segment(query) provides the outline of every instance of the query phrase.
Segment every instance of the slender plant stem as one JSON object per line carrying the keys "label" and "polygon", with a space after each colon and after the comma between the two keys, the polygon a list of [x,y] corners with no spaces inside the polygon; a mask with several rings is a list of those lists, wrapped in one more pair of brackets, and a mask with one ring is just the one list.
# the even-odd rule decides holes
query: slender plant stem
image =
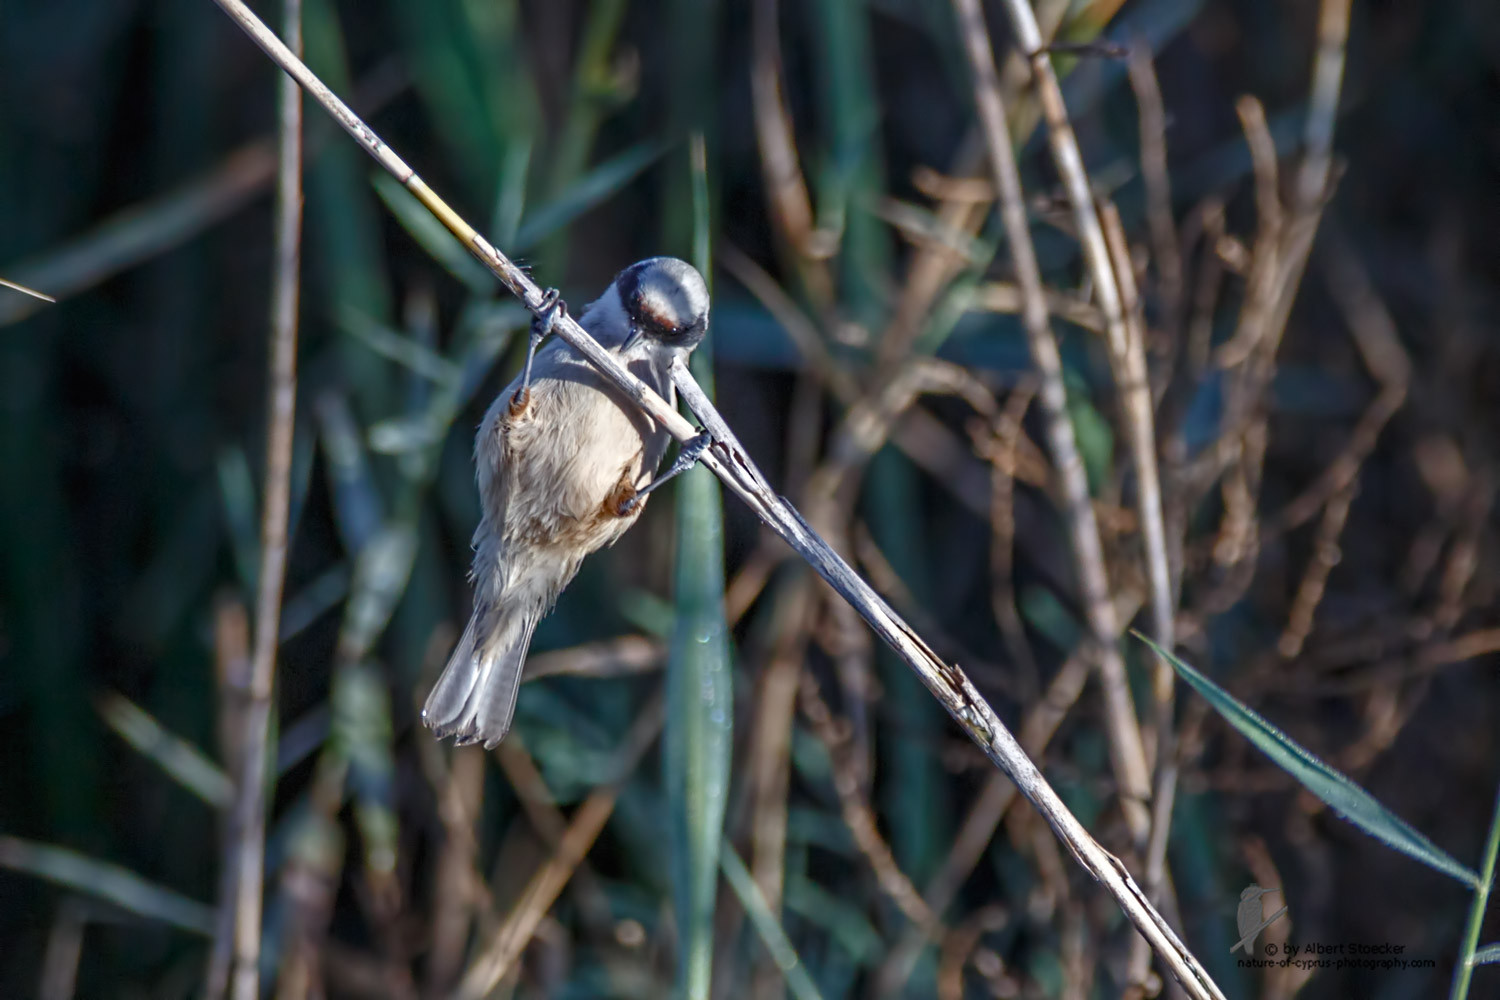
{"label": "slender plant stem", "polygon": [[1137,99],[1143,182],[1145,187],[1147,220],[1151,238],[1153,263],[1159,279],[1158,291],[1163,304],[1163,325],[1169,339],[1175,342],[1181,327],[1184,268],[1177,230],[1172,217],[1172,196],[1168,170],[1166,139],[1167,120],[1149,46],[1143,41],[1131,46],[1128,64],[1128,75]]}
{"label": "slender plant stem", "polygon": [[[1153,402],[1145,360],[1145,330],[1126,237],[1117,207],[1109,201],[1100,206],[1099,214],[1126,309],[1127,342],[1124,352],[1111,358],[1129,424],[1150,433],[1132,436],[1137,470],[1149,463],[1154,480],[1156,461],[1152,416]],[[1167,878],[1166,859],[1178,773],[1174,724],[1175,673],[1162,656],[1156,656],[1156,669],[1153,674],[1152,721],[1155,734],[1155,770],[1153,778],[1150,831],[1143,852],[1142,872],[1146,889],[1153,902],[1161,903]],[[1143,530],[1152,600],[1152,627],[1160,637],[1157,644],[1174,642],[1174,593],[1167,564],[1164,523],[1158,519],[1155,530]],[[1128,983],[1143,985],[1150,971],[1150,952],[1142,938],[1134,939],[1128,966]],[[1143,505],[1141,511],[1143,526],[1152,524]],[[1160,492],[1156,493],[1156,513],[1161,515]]]}
{"label": "slender plant stem", "polygon": [[[297,322],[300,262],[302,138],[301,91],[291,79],[279,80],[280,131],[278,161],[270,340],[267,437],[258,588],[247,712],[239,759],[240,771],[229,849],[234,856],[225,860],[235,871],[234,964],[230,992],[235,1000],[257,1000],[259,988],[266,813],[274,775],[267,772],[269,730],[287,553],[296,386]],[[301,0],[284,0],[285,30],[292,52],[301,48]]]}
{"label": "slender plant stem", "polygon": [[[1128,254],[1122,263],[1111,254],[1095,201],[1050,55],[1043,48],[1042,36],[1030,6],[1020,0],[1007,0],[1006,7],[1024,51],[1028,54],[1046,121],[1053,158],[1068,194],[1090,272],[1095,284],[1095,295],[1104,318],[1111,354],[1117,359],[1116,374],[1137,478],[1136,489],[1146,561],[1153,635],[1168,650],[1173,640],[1174,604],[1170,582],[1155,439],[1153,404],[1144,358],[1143,338],[1138,329],[1133,331],[1127,309],[1133,306],[1133,276],[1128,273]],[[1171,678],[1170,665],[1160,661],[1161,675]]]}
{"label": "slender plant stem", "polygon": [[[1127,819],[1134,836],[1144,845],[1151,819],[1144,809],[1149,775],[1116,641],[1116,618],[1103,565],[1102,548],[1067,408],[1060,355],[1048,318],[1046,300],[1026,217],[1025,205],[989,37],[978,0],[953,0],[974,78],[976,106],[988,145],[1001,212],[1022,295],[1022,316],[1032,354],[1042,378],[1040,397],[1047,417],[1049,442],[1063,487],[1075,559],[1094,638],[1099,647],[1099,662],[1111,727],[1111,744]],[[1157,531],[1147,538],[1148,562],[1161,570],[1151,587],[1156,609],[1155,625],[1171,634],[1170,601],[1151,419],[1151,402],[1139,329],[1133,337],[1123,317],[1115,273],[1059,95],[1050,103],[1044,87],[1043,99],[1061,172],[1070,155],[1083,191],[1072,190],[1082,232],[1090,221],[1099,241],[1109,292],[1099,298],[1108,328],[1117,329],[1110,346],[1133,434],[1141,498],[1153,504]],[[1199,970],[1177,963],[1152,942],[1189,992],[1216,990],[1205,972],[1194,982]],[[1055,139],[1063,132],[1068,140],[1060,150]],[[1143,523],[1152,516],[1143,505]],[[1032,51],[1041,47],[1038,35]]]}
{"label": "slender plant stem", "polygon": [[[1066,191],[1102,315],[1136,479],[1136,500],[1145,559],[1151,632],[1161,647],[1170,650],[1174,643],[1175,600],[1168,557],[1154,422],[1154,406],[1144,354],[1144,338],[1127,248],[1120,232],[1113,253],[1105,233],[1107,220],[1096,203],[1055,71],[1031,6],[1026,0],[1006,0],[1004,5],[1018,43],[1029,62],[1048,131],[1049,148]],[[1151,898],[1158,899],[1165,876],[1165,851],[1176,778],[1171,720],[1174,673],[1163,657],[1156,656],[1153,688],[1157,754],[1151,816],[1143,823],[1141,813],[1126,811],[1137,846],[1148,856],[1144,872]],[[1148,794],[1142,784],[1151,780],[1121,661],[1119,678],[1110,677],[1119,656],[1100,661],[1115,757],[1129,768],[1121,775],[1122,793]],[[1131,962],[1130,982],[1141,983],[1147,970],[1146,951],[1137,949]]]}
{"label": "slender plant stem", "polygon": [[18,283],[0,278],[0,286],[33,298],[42,302],[53,304],[57,301],[55,297]]}
{"label": "slender plant stem", "polygon": [[[913,669],[969,737],[1016,783],[1086,870],[1105,887],[1194,998],[1223,998],[1208,975],[1153,907],[1120,861],[1098,844],[1059,797],[961,669],[944,662],[771,487],[680,359],[670,370],[673,382],[715,441],[700,461],[817,571]],[[543,300],[541,289],[509,259],[460,218],[424,181],[267,29],[240,0],[215,0],[273,59],[334,115],[336,119],[533,312],[541,311]],[[673,437],[685,442],[699,431],[656,393],[627,371],[569,316],[558,319],[553,331]]]}
{"label": "slender plant stem", "polygon": [[[1029,57],[1038,98],[1047,121],[1047,138],[1071,205],[1100,310],[1125,405],[1124,416],[1136,468],[1136,493],[1151,589],[1152,629],[1172,634],[1169,578],[1151,407],[1151,388],[1130,363],[1130,338],[1122,298],[1089,181],[1058,82],[1031,5],[1024,0],[1008,0],[1005,5],[1023,52]],[[1096,522],[1090,533],[1079,523],[1073,533],[1089,624],[1100,649],[1100,681],[1103,688],[1107,736],[1127,822],[1138,847],[1145,847],[1152,821],[1145,806],[1151,796],[1151,776],[1121,653],[1115,641],[1118,634]],[[1004,125],[1004,103],[983,13],[962,18],[972,64],[981,61],[992,69],[987,78],[977,78],[977,89],[994,91],[986,100],[997,107]],[[1043,405],[1050,409],[1049,392],[1044,381]],[[1035,309],[1045,309],[1040,291]],[[979,6],[966,0],[961,9]],[[1136,401],[1145,393],[1145,406]],[[1034,283],[1041,289],[1040,273]]]}
{"label": "slender plant stem", "polygon": [[1500,853],[1500,792],[1497,792],[1496,802],[1481,864],[1479,882],[1475,889],[1467,926],[1459,955],[1449,1000],[1466,1000],[1473,969],[1473,958],[1477,949],[1487,907],[1488,900],[1495,876],[1497,857]]}
{"label": "slender plant stem", "polygon": [[732,845],[726,842],[720,854],[720,867],[785,979],[788,988],[796,1000],[821,1000],[821,995],[778,920]]}

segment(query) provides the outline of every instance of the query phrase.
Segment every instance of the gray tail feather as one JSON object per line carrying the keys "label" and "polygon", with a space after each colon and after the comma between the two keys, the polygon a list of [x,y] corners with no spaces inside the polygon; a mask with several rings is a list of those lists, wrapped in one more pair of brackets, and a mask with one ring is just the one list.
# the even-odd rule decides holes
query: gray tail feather
{"label": "gray tail feather", "polygon": [[478,608],[424,705],[422,719],[439,739],[454,736],[458,745],[483,742],[489,750],[502,740],[510,729],[528,648],[539,614],[532,612],[506,615],[499,623],[482,622]]}

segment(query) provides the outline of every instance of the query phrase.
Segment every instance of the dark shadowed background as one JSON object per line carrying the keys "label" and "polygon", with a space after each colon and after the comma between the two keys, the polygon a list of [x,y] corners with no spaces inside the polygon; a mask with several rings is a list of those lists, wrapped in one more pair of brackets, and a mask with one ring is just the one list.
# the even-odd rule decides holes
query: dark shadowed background
{"label": "dark shadowed background", "polygon": [[[830,461],[852,464],[831,510],[853,562],[1018,727],[1081,640],[1080,600],[1035,406],[1002,448],[1004,418],[1034,392],[1008,253],[993,206],[952,6],[932,0],[378,0],[306,0],[306,58],[456,209],[580,310],[627,263],[654,254],[692,255],[691,131],[707,135],[718,405],[779,489],[803,504]],[[1262,212],[1236,100],[1261,101],[1288,205],[1300,154],[1320,5],[1292,0],[1074,0],[1060,36],[1149,47],[1160,80],[1181,291],[1174,309],[1146,206],[1137,100],[1116,55],[1056,56],[1096,195],[1119,204],[1142,286],[1170,522],[1180,529],[1180,653],[1469,866],[1477,863],[1500,769],[1495,489],[1500,485],[1500,15],[1488,0],[1354,2],[1334,138],[1334,185],[1266,389],[1246,426],[1227,427],[1223,400]],[[0,276],[59,296],[53,307],[0,288],[0,837],[0,997],[197,996],[224,856],[223,821],[255,583],[263,470],[276,74],[267,58],[208,0],[11,0],[0,14]],[[468,540],[478,514],[470,451],[479,414],[522,362],[526,315],[315,106],[309,106],[293,523],[277,695],[279,780],[269,823],[264,977],[286,996],[439,996],[491,938],[656,694],[674,614],[674,505],[664,494],[618,546],[591,559],[536,634],[533,665],[555,674],[522,689],[516,739],[491,756],[440,749],[415,716],[468,611]],[[736,695],[726,837],[755,873],[822,996],[1121,996],[1131,937],[1115,908],[1021,802],[958,874],[928,948],[911,948],[917,894],[954,866],[960,832],[992,770],[927,693],[726,497],[725,542]],[[1469,906],[1463,887],[1364,836],[1298,788],[1188,692],[1178,692],[1182,776],[1168,854],[1184,937],[1230,996],[1417,997],[1446,991]],[[661,996],[671,992],[681,927],[672,904],[674,794],[653,748],[625,781],[610,818],[513,973],[518,996]],[[1104,342],[1088,328],[1087,280],[1029,89],[1009,93],[1043,278],[1078,307],[1056,326],[1116,593],[1131,611],[1144,599],[1132,475]],[[1262,972],[1228,958],[1241,888],[1279,885],[1291,915],[1268,939],[1398,945],[1427,967]],[[1040,761],[1071,807],[1118,854],[1129,855],[1095,683],[1074,697]],[[853,401],[933,355],[970,376],[961,390],[898,400],[894,433],[867,462],[836,447]],[[716,996],[781,996],[782,979],[727,881],[713,919]],[[769,194],[756,115],[787,114],[810,219]],[[1149,660],[1124,640],[1142,724],[1150,721]],[[751,86],[779,40],[782,107]],[[1218,447],[1234,453],[1204,480],[1182,471]],[[998,4],[988,18],[1002,63],[1013,47]],[[337,655],[348,630],[365,629],[366,656]],[[1494,967],[1478,969],[1471,996],[1500,991]],[[95,861],[139,878],[108,886]],[[359,563],[372,544],[411,553]]]}

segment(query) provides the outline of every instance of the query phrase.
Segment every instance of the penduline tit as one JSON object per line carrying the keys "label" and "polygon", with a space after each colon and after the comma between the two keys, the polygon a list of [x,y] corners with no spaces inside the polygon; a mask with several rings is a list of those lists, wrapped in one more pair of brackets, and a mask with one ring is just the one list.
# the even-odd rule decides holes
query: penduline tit
{"label": "penduline tit", "polygon": [[[524,372],[494,400],[481,423],[474,448],[482,515],[473,539],[473,609],[471,619],[423,708],[423,721],[439,738],[454,736],[458,744],[498,745],[510,728],[528,647],[535,627],[590,553],[615,542],[638,518],[650,491],[695,462],[711,441],[705,433],[685,444],[669,472],[653,480],[671,436],[625,397],[568,344],[558,339],[537,350],[564,307],[555,291],[548,291],[532,328]],[[583,314],[578,323],[626,368],[674,406],[676,393],[667,373],[674,358],[687,356],[705,336],[709,307],[707,288],[700,273],[682,260],[659,256],[628,266]]]}

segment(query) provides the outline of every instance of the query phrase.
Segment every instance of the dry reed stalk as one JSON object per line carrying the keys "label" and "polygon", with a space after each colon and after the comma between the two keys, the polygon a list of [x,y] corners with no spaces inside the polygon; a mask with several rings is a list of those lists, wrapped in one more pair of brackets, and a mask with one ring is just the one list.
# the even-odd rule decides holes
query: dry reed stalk
{"label": "dry reed stalk", "polygon": [[[1049,438],[1067,502],[1067,515],[1086,611],[1096,644],[1112,759],[1129,828],[1140,845],[1144,847],[1151,821],[1145,805],[1150,788],[1142,741],[1116,641],[1117,626],[1104,567],[1099,533],[1067,411],[1060,355],[1050,327],[1041,279],[1029,230],[1019,175],[1009,137],[989,36],[978,0],[953,0],[975,81],[975,97],[988,145],[1004,222],[1024,299],[1022,317],[1042,382],[1040,395],[1049,423]],[[1016,0],[1006,4],[1023,50],[1032,54],[1032,68],[1057,163],[1075,207],[1075,215],[1095,277],[1112,347],[1140,384],[1122,386],[1122,392],[1139,392],[1146,405],[1126,406],[1137,465],[1143,522],[1155,522],[1148,546],[1152,599],[1170,620],[1170,595],[1150,411],[1150,391],[1142,370],[1136,372],[1112,267],[1092,197],[1051,66],[1030,7]],[[1219,995],[1210,977],[1191,958],[1181,963],[1147,934],[1148,939],[1183,985],[1194,996]],[[1163,922],[1157,930],[1176,938]]]}
{"label": "dry reed stalk", "polygon": [[[234,1000],[257,1000],[259,988],[265,829],[271,785],[267,761],[281,605],[289,544],[288,531],[297,375],[296,367],[302,201],[302,139],[301,90],[292,79],[278,79],[279,127],[267,416],[266,476],[263,494],[260,561],[249,689],[233,823],[235,839],[223,864],[235,873],[234,967],[229,983]],[[283,17],[290,51],[301,50],[301,0],[286,0]]]}
{"label": "dry reed stalk", "polygon": [[[1025,302],[1022,314],[1033,357],[1042,377],[1041,399],[1049,423],[1049,442],[1059,474],[1082,600],[1096,648],[1112,767],[1119,785],[1122,810],[1137,845],[1144,846],[1149,830],[1150,773],[1121,654],[1099,531],[1067,410],[1060,355],[1049,323],[1044,292],[1030,235],[988,31],[976,2],[955,0],[975,80],[975,91],[1003,209],[1003,217]],[[1045,44],[1029,4],[1008,1],[1007,10],[1022,51],[1028,54],[1055,161],[1074,208],[1073,218],[1082,241],[1113,356],[1125,357],[1128,339],[1117,285],[1090,190]],[[1143,505],[1155,505],[1142,521],[1161,523],[1152,432],[1132,421],[1129,431],[1135,455],[1149,448],[1153,460],[1137,467],[1138,493]],[[1161,546],[1161,565],[1165,568],[1165,548]],[[1127,418],[1137,414],[1127,407]]]}

